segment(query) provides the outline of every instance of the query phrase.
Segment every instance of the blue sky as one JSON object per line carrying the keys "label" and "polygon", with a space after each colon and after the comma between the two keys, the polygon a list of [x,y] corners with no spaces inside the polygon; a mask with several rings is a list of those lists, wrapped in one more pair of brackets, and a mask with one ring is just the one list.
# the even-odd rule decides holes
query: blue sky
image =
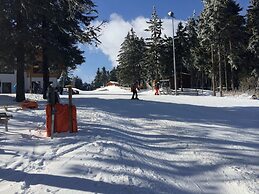
{"label": "blue sky", "polygon": [[[175,26],[181,21],[185,21],[191,16],[192,16],[194,9],[197,15],[202,11],[203,7],[201,0],[92,0],[97,5],[98,15],[97,23],[104,20],[108,22],[104,27],[101,33],[100,39],[103,43],[97,47],[99,48],[90,47],[86,45],[81,47],[85,52],[84,54],[86,62],[77,68],[78,69],[73,73],[78,76],[85,82],[89,83],[93,81],[98,67],[102,69],[103,65],[107,70],[111,70],[116,65],[116,59],[117,53],[124,38],[131,27],[136,31],[138,36],[147,37],[148,33],[143,31],[146,27],[146,22],[151,15],[153,6],[155,6],[159,17],[163,19],[164,23],[164,33],[171,37],[172,32],[171,30],[172,26],[171,21],[166,14],[170,11],[173,11],[177,20],[176,19]],[[244,14],[250,0],[236,0],[240,5],[245,8],[242,14]]]}

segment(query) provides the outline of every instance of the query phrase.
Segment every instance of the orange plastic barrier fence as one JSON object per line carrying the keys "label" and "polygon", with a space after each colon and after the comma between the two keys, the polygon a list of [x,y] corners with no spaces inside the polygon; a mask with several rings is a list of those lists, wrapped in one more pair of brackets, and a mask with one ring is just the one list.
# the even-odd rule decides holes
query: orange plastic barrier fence
{"label": "orange plastic barrier fence", "polygon": [[33,109],[37,109],[38,107],[38,103],[35,101],[28,100],[24,100],[21,104],[21,106],[24,110],[26,108]]}
{"label": "orange plastic barrier fence", "polygon": [[[69,125],[69,106],[66,104],[59,104],[59,103],[55,105],[55,132],[59,133],[66,132],[70,132]],[[47,136],[50,137],[51,135],[51,105],[48,104],[46,107],[46,126]],[[78,131],[77,125],[76,108],[73,104],[72,109],[72,132],[74,133]]]}

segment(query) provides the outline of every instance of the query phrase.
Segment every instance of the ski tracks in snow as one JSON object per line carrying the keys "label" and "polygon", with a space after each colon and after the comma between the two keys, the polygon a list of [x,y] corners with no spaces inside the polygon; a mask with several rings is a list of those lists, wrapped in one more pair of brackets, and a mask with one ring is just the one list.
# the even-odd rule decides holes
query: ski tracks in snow
{"label": "ski tracks in snow", "polygon": [[[45,138],[42,131],[44,122],[44,110],[25,112],[14,117],[13,128],[18,127],[19,131],[11,129],[9,133],[1,132],[0,143],[0,152],[1,156],[0,167],[0,192],[7,193],[80,193],[133,194],[137,193],[146,194],[194,194],[198,193],[223,194],[254,194],[259,192],[258,143],[258,129],[254,121],[249,122],[249,115],[242,114],[241,108],[232,107],[230,112],[241,117],[241,121],[237,123],[230,118],[228,109],[204,105],[201,98],[198,105],[188,104],[187,98],[162,96],[156,97],[155,102],[150,100],[154,96],[148,96],[149,100],[144,100],[132,102],[119,96],[100,96],[96,98],[91,95],[85,97],[80,95],[75,101],[77,107],[79,134],[58,134],[53,139]],[[249,113],[257,110],[250,108],[249,110],[243,109]],[[158,101],[166,97],[165,103]],[[20,130],[30,126],[31,130]],[[216,104],[216,98],[209,98]]]}

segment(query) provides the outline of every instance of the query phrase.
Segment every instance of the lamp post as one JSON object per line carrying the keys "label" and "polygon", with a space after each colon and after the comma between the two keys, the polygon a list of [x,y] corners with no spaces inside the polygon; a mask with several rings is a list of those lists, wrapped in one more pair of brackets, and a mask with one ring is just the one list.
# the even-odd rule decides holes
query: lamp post
{"label": "lamp post", "polygon": [[172,29],[173,33],[172,31],[173,35],[172,33],[173,47],[173,61],[174,77],[174,83],[175,91],[175,95],[177,95],[177,79],[176,75],[177,77],[176,70],[176,64],[175,55],[175,51],[174,36],[174,14],[171,10],[170,12],[169,10],[168,15],[169,16],[172,18]]}

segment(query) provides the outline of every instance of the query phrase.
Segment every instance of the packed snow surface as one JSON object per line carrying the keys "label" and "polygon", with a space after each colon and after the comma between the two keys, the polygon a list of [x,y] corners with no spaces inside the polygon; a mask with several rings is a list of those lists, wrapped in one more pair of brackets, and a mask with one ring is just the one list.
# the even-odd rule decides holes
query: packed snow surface
{"label": "packed snow surface", "polygon": [[[259,194],[259,101],[240,96],[236,97],[188,96],[159,95],[155,96],[153,91],[140,91],[139,96],[140,100],[130,100],[131,96],[130,90],[112,86],[89,92],[80,91],[79,95],[73,95],[73,102],[77,108],[78,134],[56,134],[53,139],[46,137],[45,128],[45,109],[46,101],[39,95],[26,94],[26,98],[35,99],[39,102],[39,110],[21,110],[14,102],[14,95],[0,95],[0,112],[6,112],[14,116],[9,122],[9,130],[5,132],[4,125],[0,124],[0,193],[7,194],[13,193],[60,194],[68,193],[137,194]],[[67,103],[67,96],[62,94],[61,99],[62,103]]]}

